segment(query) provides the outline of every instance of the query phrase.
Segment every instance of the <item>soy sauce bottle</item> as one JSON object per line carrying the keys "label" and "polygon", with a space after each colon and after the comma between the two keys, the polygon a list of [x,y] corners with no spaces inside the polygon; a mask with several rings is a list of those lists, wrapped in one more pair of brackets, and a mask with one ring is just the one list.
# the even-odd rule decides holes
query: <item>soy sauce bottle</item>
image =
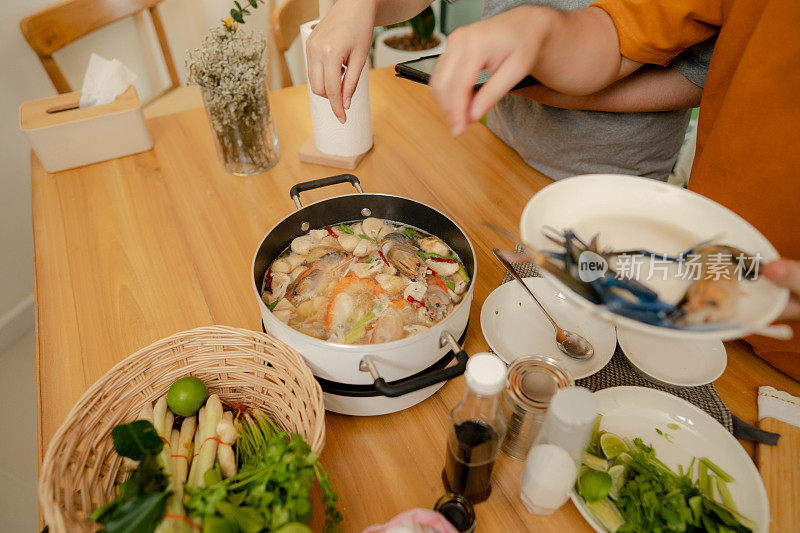
{"label": "soy sauce bottle", "polygon": [[489,497],[491,490],[491,473],[506,431],[506,424],[501,406],[501,395],[506,383],[506,365],[497,357],[488,353],[480,353],[469,358],[465,372],[466,384],[464,398],[450,410],[451,426],[449,430],[445,465],[442,477],[447,491],[461,494],[473,503],[481,502]]}

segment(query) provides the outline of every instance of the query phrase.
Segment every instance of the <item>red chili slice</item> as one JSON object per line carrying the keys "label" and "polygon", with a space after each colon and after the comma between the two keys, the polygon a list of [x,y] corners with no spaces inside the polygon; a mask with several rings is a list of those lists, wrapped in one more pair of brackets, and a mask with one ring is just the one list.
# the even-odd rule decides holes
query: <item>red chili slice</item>
{"label": "red chili slice", "polygon": [[458,263],[458,261],[452,259],[439,257],[429,257],[430,260],[434,262],[451,263],[451,264],[456,263]]}
{"label": "red chili slice", "polygon": [[438,273],[434,270],[428,266],[427,268],[434,277],[438,277]]}
{"label": "red chili slice", "polygon": [[271,271],[271,266],[266,272],[265,274],[264,285],[266,291],[268,292],[272,292],[272,283],[273,277]]}
{"label": "red chili slice", "polygon": [[389,266],[389,262],[388,261],[384,255],[382,251],[379,250],[378,252],[380,257],[384,261],[387,266]]}
{"label": "red chili slice", "polygon": [[406,299],[409,302],[417,307],[421,307],[425,305],[424,304],[416,299],[409,295]]}
{"label": "red chili slice", "polygon": [[331,236],[337,239],[338,239],[338,235],[332,231],[332,230],[329,226],[325,226],[325,228],[329,234]]}

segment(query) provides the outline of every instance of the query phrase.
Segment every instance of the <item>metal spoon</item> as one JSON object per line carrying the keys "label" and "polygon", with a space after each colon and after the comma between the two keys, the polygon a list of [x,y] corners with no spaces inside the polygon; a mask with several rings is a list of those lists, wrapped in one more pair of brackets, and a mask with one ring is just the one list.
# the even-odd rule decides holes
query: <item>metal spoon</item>
{"label": "metal spoon", "polygon": [[514,278],[518,282],[523,286],[525,290],[537,304],[548,318],[555,329],[556,337],[556,342],[560,350],[570,357],[580,360],[590,359],[594,354],[593,346],[583,337],[577,333],[562,329],[558,325],[532,292],[524,282],[510,262],[503,256],[503,252],[497,248],[493,248],[493,253],[498,260]]}

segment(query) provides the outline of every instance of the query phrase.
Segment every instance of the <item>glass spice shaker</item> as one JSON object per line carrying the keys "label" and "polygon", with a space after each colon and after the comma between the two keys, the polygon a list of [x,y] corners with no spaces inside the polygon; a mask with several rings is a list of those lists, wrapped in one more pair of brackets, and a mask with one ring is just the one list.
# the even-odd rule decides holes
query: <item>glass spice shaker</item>
{"label": "glass spice shaker", "polygon": [[592,392],[585,388],[572,386],[558,391],[551,401],[541,431],[528,454],[521,477],[521,498],[527,509],[534,514],[550,514],[566,502],[577,477],[578,471],[587,447],[598,411],[597,402]]}
{"label": "glass spice shaker", "polygon": [[446,464],[442,475],[444,484],[448,492],[454,492],[462,495],[474,503],[484,501],[491,492],[491,473],[506,431],[506,424],[502,408],[502,394],[506,379],[506,365],[495,355],[487,353],[480,353],[469,358],[465,372],[466,384],[464,396],[450,411],[451,425],[448,436]]}

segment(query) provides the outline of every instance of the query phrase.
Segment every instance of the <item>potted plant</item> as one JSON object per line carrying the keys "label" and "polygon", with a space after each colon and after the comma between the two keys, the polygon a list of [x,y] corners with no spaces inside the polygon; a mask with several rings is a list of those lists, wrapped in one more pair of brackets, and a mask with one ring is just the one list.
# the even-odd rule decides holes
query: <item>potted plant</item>
{"label": "potted plant", "polygon": [[420,13],[408,21],[391,27],[379,35],[376,39],[373,64],[375,68],[387,67],[397,63],[416,59],[425,56],[439,54],[444,51],[446,36],[435,30],[436,20],[432,7],[428,6]]}
{"label": "potted plant", "polygon": [[[267,69],[266,52],[266,41],[262,35],[237,29],[249,10],[236,1],[230,17],[224,20],[222,26],[212,27],[207,33],[200,48],[187,51],[186,62],[189,83],[195,84],[200,87],[220,163],[226,171],[238,175],[248,175],[263,172],[275,165],[279,158],[278,144],[270,109],[266,83]],[[255,8],[260,0],[247,0],[247,4]]]}

